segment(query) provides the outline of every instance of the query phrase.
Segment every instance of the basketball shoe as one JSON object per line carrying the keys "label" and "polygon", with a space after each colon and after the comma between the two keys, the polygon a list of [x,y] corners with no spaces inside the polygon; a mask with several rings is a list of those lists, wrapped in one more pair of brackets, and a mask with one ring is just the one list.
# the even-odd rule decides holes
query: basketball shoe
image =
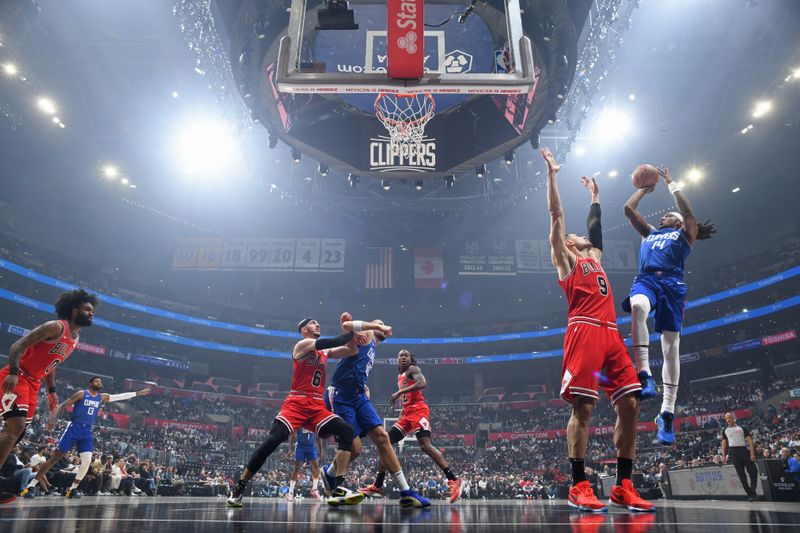
{"label": "basketball shoe", "polygon": [[346,505],[357,505],[365,498],[364,494],[352,491],[340,486],[333,489],[332,494],[327,500],[328,505],[335,507]]}
{"label": "basketball shoe", "polygon": [[82,496],[81,492],[77,489],[72,490],[74,489],[67,489],[67,490],[65,494],[65,498],[72,499],[80,499]]}
{"label": "basketball shoe", "polygon": [[385,494],[382,488],[377,487],[374,483],[366,487],[360,488],[359,487],[358,491],[368,497],[383,497]]}
{"label": "basketball shoe", "polygon": [[656,417],[655,422],[658,428],[657,435],[657,439],[660,444],[667,446],[672,446],[675,441],[675,434],[673,424],[673,414],[666,411],[664,411]]}
{"label": "basketball shoe", "polygon": [[638,373],[638,377],[640,381],[642,388],[640,393],[640,397],[642,400],[646,400],[654,398],[657,394],[656,384],[653,377],[648,373],[643,371]]}
{"label": "basketball shoe", "polygon": [[581,511],[592,512],[608,512],[607,507],[597,499],[589,482],[585,480],[570,487],[568,498],[568,505]]}
{"label": "basketball shoe", "polygon": [[462,491],[461,481],[462,480],[458,479],[448,481],[449,490],[450,494],[450,504],[454,503],[460,499]]}
{"label": "basketball shoe", "polygon": [[423,508],[430,507],[431,505],[430,501],[420,495],[413,490],[412,489],[401,491],[399,501],[401,508]]}
{"label": "basketball shoe", "polygon": [[655,512],[655,508],[653,504],[643,499],[633,485],[630,479],[623,479],[620,485],[613,486],[611,492],[608,503],[613,506],[627,509],[634,512]]}

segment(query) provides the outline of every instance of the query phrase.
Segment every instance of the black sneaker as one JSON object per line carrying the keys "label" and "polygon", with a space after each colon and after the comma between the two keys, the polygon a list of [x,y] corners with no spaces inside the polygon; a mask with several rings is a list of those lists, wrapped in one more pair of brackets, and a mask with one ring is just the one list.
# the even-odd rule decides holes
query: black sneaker
{"label": "black sneaker", "polygon": [[65,494],[65,498],[72,499],[80,499],[82,496],[81,492],[77,489],[73,490],[68,488]]}

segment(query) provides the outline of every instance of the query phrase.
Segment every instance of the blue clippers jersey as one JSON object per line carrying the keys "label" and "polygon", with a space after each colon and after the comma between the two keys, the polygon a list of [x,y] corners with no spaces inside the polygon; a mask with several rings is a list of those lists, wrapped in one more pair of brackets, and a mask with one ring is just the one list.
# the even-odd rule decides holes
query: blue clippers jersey
{"label": "blue clippers jersey", "polygon": [[684,262],[691,252],[691,247],[686,239],[683,229],[665,228],[661,229],[654,229],[642,242],[639,257],[639,274],[660,272],[683,279],[684,273]]}
{"label": "blue clippers jersey", "polygon": [[301,428],[297,433],[297,437],[296,446],[302,448],[315,448],[315,433]]}
{"label": "blue clippers jersey", "polygon": [[100,393],[93,397],[87,390],[83,390],[83,399],[74,404],[72,414],[72,422],[88,425],[93,425],[96,420],[100,406],[102,402]]}
{"label": "blue clippers jersey", "polygon": [[363,346],[359,346],[358,354],[353,356],[342,359],[338,363],[331,381],[331,386],[335,388],[344,396],[354,396],[364,391],[368,376],[372,369],[375,357],[375,343],[373,339],[369,344]]}

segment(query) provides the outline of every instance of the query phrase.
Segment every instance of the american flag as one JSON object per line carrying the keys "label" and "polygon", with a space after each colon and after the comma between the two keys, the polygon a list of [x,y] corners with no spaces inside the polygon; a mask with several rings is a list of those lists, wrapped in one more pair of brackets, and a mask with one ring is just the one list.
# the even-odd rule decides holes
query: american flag
{"label": "american flag", "polygon": [[365,285],[365,289],[387,289],[393,287],[393,248],[389,247],[377,247],[375,248],[367,248],[367,259]]}

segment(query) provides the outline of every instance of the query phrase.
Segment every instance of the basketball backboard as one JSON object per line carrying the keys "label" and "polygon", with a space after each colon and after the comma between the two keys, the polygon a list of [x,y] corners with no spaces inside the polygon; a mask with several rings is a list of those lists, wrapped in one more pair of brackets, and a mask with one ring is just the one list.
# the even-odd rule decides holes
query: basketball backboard
{"label": "basketball backboard", "polygon": [[[287,34],[281,39],[278,60],[277,85],[281,92],[335,93],[426,92],[436,94],[525,94],[535,85],[533,56],[529,39],[523,35],[519,0],[502,0],[474,2],[470,0],[351,0],[349,4],[354,24],[346,23],[339,29],[320,29],[319,12],[330,9],[329,4],[316,0],[292,0]],[[419,67],[419,77],[409,77],[398,67]],[[412,21],[404,17],[406,12],[413,12],[417,18]]]}

